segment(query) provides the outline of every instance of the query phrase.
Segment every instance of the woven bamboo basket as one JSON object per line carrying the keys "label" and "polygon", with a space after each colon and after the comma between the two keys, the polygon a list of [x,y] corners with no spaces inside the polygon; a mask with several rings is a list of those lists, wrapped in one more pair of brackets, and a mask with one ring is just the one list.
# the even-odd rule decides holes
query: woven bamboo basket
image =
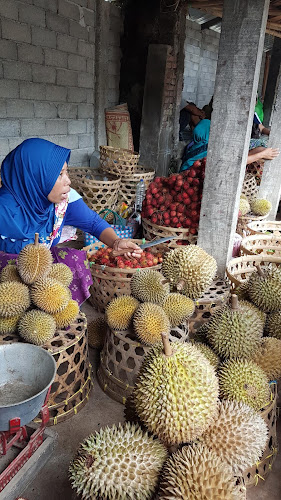
{"label": "woven bamboo basket", "polygon": [[107,173],[116,175],[121,176],[134,174],[138,168],[139,154],[126,149],[115,148],[108,146],[100,146],[100,166],[103,171]]}
{"label": "woven bamboo basket", "polygon": [[[140,343],[131,329],[121,332],[108,329],[103,349],[101,353],[101,359],[97,374],[98,381],[102,389],[113,399],[125,404],[127,397],[131,394],[136,381],[137,375],[142,364],[144,357],[149,351],[151,347]],[[170,341],[178,341],[183,342],[188,339],[188,322],[171,330],[169,337]]]}
{"label": "woven bamboo basket", "polygon": [[250,235],[243,239],[241,245],[240,249],[241,255],[273,255],[277,257],[281,257],[281,234],[278,236],[274,235],[260,234]]}
{"label": "woven bamboo basket", "polygon": [[[42,347],[50,352],[56,361],[57,371],[55,379],[51,387],[51,391],[48,402],[50,418],[48,425],[54,425],[64,421],[74,415],[84,407],[88,400],[92,386],[91,365],[89,361],[87,333],[87,320],[85,314],[80,312],[75,321],[65,330],[58,330],[50,341]],[[34,422],[41,422],[38,417]]]}
{"label": "woven bamboo basket", "polygon": [[196,244],[197,240],[197,235],[193,235],[189,233],[189,228],[176,228],[160,226],[153,223],[146,219],[142,219],[143,232],[144,236],[147,240],[151,240],[160,238],[168,236],[178,236],[178,240],[173,240],[167,245],[171,248],[175,248],[178,247],[177,241],[181,241],[184,244]]}
{"label": "woven bamboo basket", "polygon": [[243,475],[247,489],[251,488],[253,486],[257,486],[259,483],[264,481],[270,472],[277,455],[278,447],[276,428],[277,416],[276,412],[277,408],[277,387],[276,383],[271,383],[271,401],[269,405],[260,412],[260,414],[266,423],[269,429],[269,433],[266,446],[261,458],[258,462],[246,470]]}
{"label": "woven bamboo basket", "polygon": [[248,226],[248,231],[250,235],[253,234],[270,233],[279,236],[281,235],[281,221],[272,221],[265,220],[261,221],[254,221],[249,223]]}
{"label": "woven bamboo basket", "polygon": [[239,234],[244,238],[250,234],[248,225],[253,222],[259,222],[265,220],[268,215],[262,216],[257,216],[251,213],[248,214],[240,217],[238,217],[236,232]]}
{"label": "woven bamboo basket", "polygon": [[201,298],[195,301],[195,310],[193,314],[189,319],[189,324],[190,336],[191,338],[198,328],[208,321],[213,313],[219,308],[223,306],[228,301],[230,294],[230,288],[229,284],[227,280],[216,278]]}
{"label": "woven bamboo basket", "polygon": [[[120,295],[131,295],[130,282],[132,276],[136,273],[138,269],[126,269],[114,268],[95,264],[90,262],[90,266],[92,275],[93,283],[90,288],[91,295],[89,299],[93,306],[101,312],[105,312],[107,304]],[[87,257],[89,258],[100,248],[104,246],[100,241],[92,245],[82,248],[87,251]],[[152,253],[163,252],[167,251],[167,244],[162,244],[160,245],[156,245],[150,249]],[[151,267],[148,269],[161,270],[161,264]],[[131,240],[139,244],[144,242],[141,240]]]}
{"label": "woven bamboo basket", "polygon": [[264,164],[264,160],[259,161],[261,162],[254,162],[251,164],[247,165],[246,169],[247,173],[248,173],[254,176],[256,180],[256,182],[258,186],[260,185],[263,171]]}
{"label": "woven bamboo basket", "polygon": [[255,176],[250,173],[246,173],[243,183],[242,189],[242,193],[246,195],[249,202],[252,198],[256,198],[258,194],[259,189]]}
{"label": "woven bamboo basket", "polygon": [[232,288],[234,288],[238,286],[242,283],[248,280],[251,274],[256,271],[256,265],[260,265],[266,267],[278,267],[281,263],[281,257],[264,255],[246,255],[244,256],[238,257],[231,260],[228,262],[226,270],[226,274],[231,284]]}
{"label": "woven bamboo basket", "polygon": [[121,177],[121,181],[119,195],[119,199],[125,202],[129,206],[135,203],[136,195],[136,190],[138,182],[143,179],[145,184],[146,190],[153,179],[155,175],[155,171],[152,169],[146,169],[138,164],[136,172],[129,175],[125,175]]}
{"label": "woven bamboo basket", "polygon": [[71,186],[80,194],[87,205],[94,211],[99,212],[105,208],[114,209],[116,206],[121,182],[119,177],[111,175],[106,175],[102,172],[98,172],[93,169],[85,167],[73,167],[69,169],[69,173],[71,181]]}

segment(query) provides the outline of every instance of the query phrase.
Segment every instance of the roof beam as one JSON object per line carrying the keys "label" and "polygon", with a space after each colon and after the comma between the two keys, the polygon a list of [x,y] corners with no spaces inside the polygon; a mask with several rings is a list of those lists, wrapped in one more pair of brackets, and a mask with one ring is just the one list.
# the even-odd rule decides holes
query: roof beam
{"label": "roof beam", "polygon": [[201,31],[202,31],[211,27],[220,22],[221,22],[221,17],[216,17],[202,24],[201,25]]}

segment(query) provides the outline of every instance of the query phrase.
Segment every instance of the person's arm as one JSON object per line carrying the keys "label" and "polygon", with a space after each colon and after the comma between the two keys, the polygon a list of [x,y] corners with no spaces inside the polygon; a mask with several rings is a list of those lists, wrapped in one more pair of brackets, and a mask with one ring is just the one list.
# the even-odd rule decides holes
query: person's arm
{"label": "person's arm", "polygon": [[279,155],[279,149],[269,148],[264,148],[258,147],[260,148],[253,148],[253,149],[249,151],[247,159],[247,165],[260,160],[271,160],[275,158]]}
{"label": "person's arm", "polygon": [[263,126],[265,125],[261,124],[263,123],[259,124],[259,129],[261,133],[261,134],[268,135],[270,134],[270,129]]}
{"label": "person's arm", "polygon": [[206,118],[205,117],[205,112],[197,107],[197,106],[191,103],[188,103],[185,108],[188,111],[192,114],[196,116],[198,116],[202,119]]}

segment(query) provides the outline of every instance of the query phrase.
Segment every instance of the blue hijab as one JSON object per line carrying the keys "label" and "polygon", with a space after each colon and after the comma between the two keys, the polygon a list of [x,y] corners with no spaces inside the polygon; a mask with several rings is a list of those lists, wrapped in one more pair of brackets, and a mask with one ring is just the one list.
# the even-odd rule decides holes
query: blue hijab
{"label": "blue hijab", "polygon": [[41,242],[52,232],[54,218],[54,204],[47,199],[64,165],[69,159],[71,151],[46,140],[37,138],[32,138],[24,141],[7,155],[2,164],[1,170],[2,186],[0,190],[0,250],[10,253],[18,253],[25,245],[34,241],[34,235],[37,231]]}
{"label": "blue hijab", "polygon": [[196,160],[206,157],[207,153],[208,144],[210,131],[210,126],[211,122],[207,118],[199,122],[196,126],[193,131],[193,143],[191,147],[185,149],[185,152],[183,158],[183,162],[181,166],[180,171],[186,170],[190,168]]}

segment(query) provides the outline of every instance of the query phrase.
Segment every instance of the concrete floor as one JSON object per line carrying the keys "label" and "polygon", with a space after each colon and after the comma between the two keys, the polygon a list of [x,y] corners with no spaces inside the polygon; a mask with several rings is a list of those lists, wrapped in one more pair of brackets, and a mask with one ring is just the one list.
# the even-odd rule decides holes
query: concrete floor
{"label": "concrete floor", "polygon": [[[109,398],[100,388],[95,377],[93,388],[88,402],[85,406],[77,415],[72,417],[67,421],[51,428],[58,433],[58,439],[57,446],[51,459],[44,467],[34,479],[33,483],[21,494],[28,500],[76,500],[77,497],[71,488],[68,478],[68,470],[69,464],[75,453],[81,441],[92,432],[99,430],[101,426],[110,425],[124,420],[123,413],[124,406]],[[258,486],[250,489],[247,493],[247,500],[281,500],[281,453],[279,452],[271,472],[265,482],[261,481]],[[90,303],[86,303],[81,307],[88,317],[88,321],[96,314]],[[98,356],[96,350],[90,349],[90,355],[94,373],[96,372],[98,360]],[[281,425],[279,425],[279,443],[281,443]]]}

